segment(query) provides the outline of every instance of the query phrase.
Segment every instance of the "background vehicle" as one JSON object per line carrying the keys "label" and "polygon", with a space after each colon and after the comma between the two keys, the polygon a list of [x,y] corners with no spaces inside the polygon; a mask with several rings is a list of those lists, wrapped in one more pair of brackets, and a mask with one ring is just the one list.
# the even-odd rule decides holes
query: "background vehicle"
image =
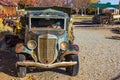
{"label": "background vehicle", "polygon": [[92,23],[97,24],[113,24],[114,22],[113,15],[109,13],[102,13],[104,14],[95,15],[92,20]]}

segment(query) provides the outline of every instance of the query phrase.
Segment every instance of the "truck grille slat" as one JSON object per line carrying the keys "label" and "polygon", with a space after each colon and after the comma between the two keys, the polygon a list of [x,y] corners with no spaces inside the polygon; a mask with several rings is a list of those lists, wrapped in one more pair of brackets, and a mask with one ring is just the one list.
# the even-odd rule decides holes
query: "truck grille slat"
{"label": "truck grille slat", "polygon": [[38,46],[39,50],[38,48],[39,51],[38,52],[40,61],[45,64],[47,64],[53,61],[54,59],[55,54],[56,50],[56,39],[52,38],[39,38],[38,40],[39,48]]}

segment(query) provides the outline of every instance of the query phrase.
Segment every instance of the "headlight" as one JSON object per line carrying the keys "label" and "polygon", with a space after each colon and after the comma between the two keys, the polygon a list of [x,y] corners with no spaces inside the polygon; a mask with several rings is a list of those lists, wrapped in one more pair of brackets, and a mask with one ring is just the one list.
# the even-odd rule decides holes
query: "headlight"
{"label": "headlight", "polygon": [[29,40],[27,44],[28,48],[30,49],[34,49],[38,46],[37,45],[36,41],[32,40]]}
{"label": "headlight", "polygon": [[69,47],[68,43],[66,42],[61,42],[60,44],[60,48],[63,50],[67,50]]}

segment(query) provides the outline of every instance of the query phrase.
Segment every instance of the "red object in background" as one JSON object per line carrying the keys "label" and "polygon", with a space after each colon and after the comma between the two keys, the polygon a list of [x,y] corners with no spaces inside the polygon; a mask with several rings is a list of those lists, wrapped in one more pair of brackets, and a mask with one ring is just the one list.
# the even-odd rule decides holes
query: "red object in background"
{"label": "red object in background", "polygon": [[0,18],[3,18],[4,16],[5,15],[0,13]]}

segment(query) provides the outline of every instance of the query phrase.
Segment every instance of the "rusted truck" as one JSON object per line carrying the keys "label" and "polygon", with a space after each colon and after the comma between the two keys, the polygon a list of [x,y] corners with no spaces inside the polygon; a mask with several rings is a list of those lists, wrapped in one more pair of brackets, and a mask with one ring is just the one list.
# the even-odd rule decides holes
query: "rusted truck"
{"label": "rusted truck", "polygon": [[79,70],[79,61],[78,57],[79,49],[78,45],[74,44],[74,38],[73,31],[72,22],[70,18],[70,14],[69,16],[68,13],[52,8],[44,8],[46,9],[38,10],[28,10],[26,11],[26,15],[21,18],[23,21],[20,23],[24,25],[23,27],[24,27],[21,33],[26,35],[17,36],[23,41],[19,41],[15,46],[15,51],[17,55],[18,59],[18,60],[16,63],[17,73],[19,77],[25,77],[27,72],[27,68],[34,67],[34,68],[47,69],[62,67],[66,67],[66,71],[69,75],[74,76],[78,74]]}

